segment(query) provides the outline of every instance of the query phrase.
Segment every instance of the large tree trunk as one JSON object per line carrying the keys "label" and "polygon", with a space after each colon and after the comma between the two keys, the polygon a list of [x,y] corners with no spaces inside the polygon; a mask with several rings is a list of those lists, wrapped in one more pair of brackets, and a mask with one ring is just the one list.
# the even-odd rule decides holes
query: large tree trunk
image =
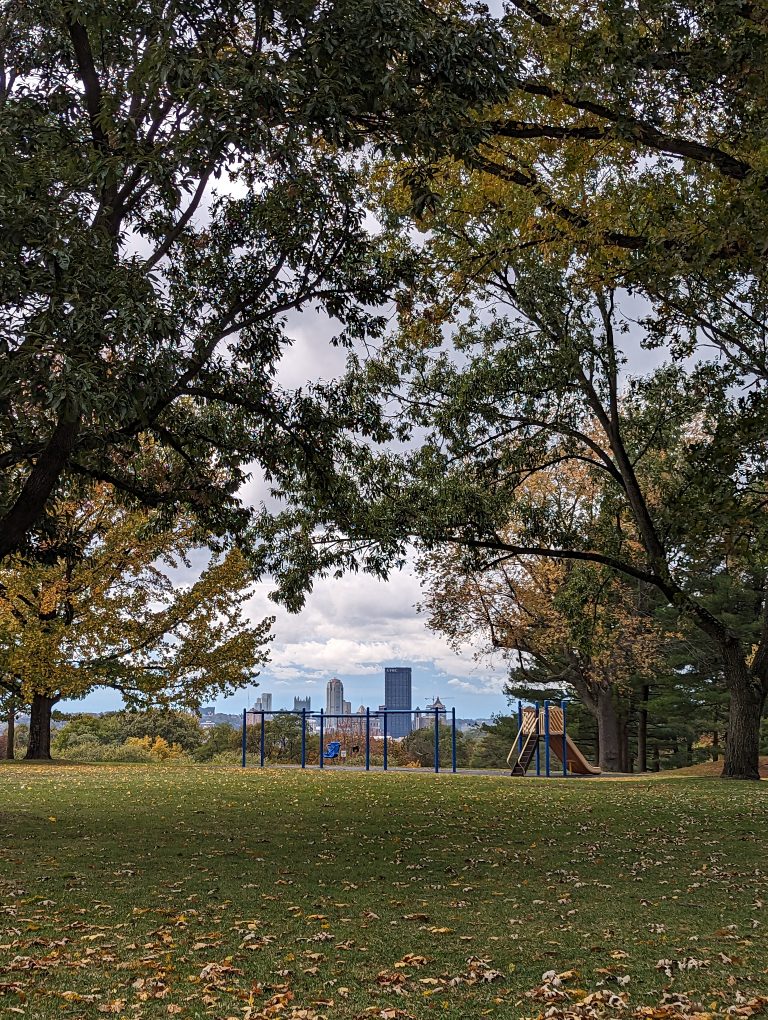
{"label": "large tree trunk", "polygon": [[13,703],[8,710],[6,740],[6,759],[10,760],[14,760],[15,728],[16,707]]}
{"label": "large tree trunk", "polygon": [[623,736],[622,732],[621,721],[616,709],[610,688],[599,688],[597,697],[598,705],[599,763],[602,770],[610,772],[621,772],[622,742]]}
{"label": "large tree trunk", "polygon": [[649,684],[643,684],[641,691],[641,699],[638,721],[637,752],[637,764],[639,772],[644,773],[648,771],[647,752],[648,705],[650,689]]}
{"label": "large tree trunk", "polygon": [[58,699],[54,697],[39,694],[35,694],[32,700],[31,708],[29,741],[26,759],[38,759],[51,760],[50,750],[51,736],[51,715],[53,706]]}
{"label": "large tree trunk", "polygon": [[759,780],[759,740],[762,694],[756,687],[749,676],[747,666],[740,669],[729,670],[726,677],[729,682],[730,700],[727,737],[722,778],[728,779]]}

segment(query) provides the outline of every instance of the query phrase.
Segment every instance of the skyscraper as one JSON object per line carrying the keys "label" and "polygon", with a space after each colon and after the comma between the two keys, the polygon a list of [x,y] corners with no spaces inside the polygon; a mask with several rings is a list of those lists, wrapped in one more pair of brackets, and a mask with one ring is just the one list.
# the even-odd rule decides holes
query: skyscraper
{"label": "skyscraper", "polygon": [[[411,710],[412,684],[412,667],[385,667],[385,705],[387,710]],[[408,735],[412,728],[410,714],[388,716],[388,733],[394,737],[402,737]]]}
{"label": "skyscraper", "polygon": [[311,696],[303,697],[294,696],[293,711],[300,711],[304,710],[309,713],[311,709]]}
{"label": "skyscraper", "polygon": [[326,695],[326,713],[340,715],[343,711],[344,695],[342,682],[337,678],[332,678],[327,682]]}

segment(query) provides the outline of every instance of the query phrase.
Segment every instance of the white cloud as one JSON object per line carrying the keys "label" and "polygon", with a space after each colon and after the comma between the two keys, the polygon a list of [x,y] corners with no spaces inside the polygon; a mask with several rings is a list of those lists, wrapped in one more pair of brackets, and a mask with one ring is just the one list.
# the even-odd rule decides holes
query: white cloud
{"label": "white cloud", "polygon": [[456,689],[479,695],[488,695],[497,696],[502,693],[504,681],[504,677],[492,675],[481,679],[478,683],[473,683],[455,678],[447,681],[447,686]]}

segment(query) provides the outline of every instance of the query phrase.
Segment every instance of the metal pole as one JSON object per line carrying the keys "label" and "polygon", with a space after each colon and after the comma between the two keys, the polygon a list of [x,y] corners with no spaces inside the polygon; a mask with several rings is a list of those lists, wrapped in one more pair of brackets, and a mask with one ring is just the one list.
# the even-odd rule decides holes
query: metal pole
{"label": "metal pole", "polygon": [[536,714],[535,719],[535,728],[536,746],[535,755],[536,775],[541,776],[540,749],[540,704],[537,700],[535,703],[535,710]]}
{"label": "metal pole", "polygon": [[242,768],[246,768],[246,708],[243,712],[241,746],[242,758]]}
{"label": "metal pole", "polygon": [[522,702],[520,699],[518,702],[518,755],[522,754],[523,746],[523,718],[524,720]]}
{"label": "metal pole", "polygon": [[438,709],[435,707],[434,714],[434,769],[435,773],[439,773],[439,724]]}
{"label": "metal pole", "polygon": [[386,710],[383,714],[383,737],[384,741],[383,760],[383,767],[385,771],[388,769],[388,723],[387,714]]}
{"label": "metal pole", "polygon": [[366,706],[365,748],[365,768],[367,772],[370,768],[370,708]]}
{"label": "metal pole", "polygon": [[320,737],[319,760],[319,767],[324,769],[324,716],[322,706],[320,712]]}
{"label": "metal pole", "polygon": [[264,768],[265,756],[265,712],[262,710],[261,715],[260,750],[260,766]]}
{"label": "metal pole", "polygon": [[456,712],[455,705],[452,709],[452,770],[455,774],[457,770],[456,735]]}
{"label": "metal pole", "polygon": [[306,709],[302,709],[302,722],[301,745],[301,767],[303,770],[306,766]]}
{"label": "metal pole", "polygon": [[562,748],[562,760],[563,776],[568,777],[567,758],[567,736],[566,717],[567,699],[563,699],[561,702],[562,717],[563,723]]}
{"label": "metal pole", "polygon": [[545,749],[545,775],[549,778],[551,774],[550,763],[550,730],[549,707],[549,700],[544,700],[544,727]]}

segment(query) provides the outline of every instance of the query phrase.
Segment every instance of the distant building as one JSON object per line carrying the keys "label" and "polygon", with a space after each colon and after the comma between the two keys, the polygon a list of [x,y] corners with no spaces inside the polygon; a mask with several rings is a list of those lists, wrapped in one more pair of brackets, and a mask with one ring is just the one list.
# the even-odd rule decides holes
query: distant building
{"label": "distant building", "polygon": [[303,698],[301,697],[294,696],[293,703],[293,711],[305,711],[309,713],[311,709],[311,697],[309,696]]}
{"label": "distant building", "polygon": [[447,725],[447,708],[437,695],[432,702],[428,702],[424,710],[417,708],[414,714],[414,729],[427,728],[434,726],[435,710],[438,712],[438,720],[440,725]]}
{"label": "distant building", "polygon": [[[385,707],[390,712],[397,710],[406,710],[410,713],[412,705],[412,669],[408,667],[385,667]],[[407,736],[412,731],[411,714],[395,714],[388,717],[388,733],[395,738]]]}
{"label": "distant building", "polygon": [[326,714],[342,715],[344,706],[344,694],[342,682],[337,678],[332,678],[327,682],[326,693]]}
{"label": "distant building", "polygon": [[[212,716],[205,720],[202,724],[205,728],[212,726],[225,724],[239,731],[242,726],[242,713],[238,714],[215,712]],[[255,720],[247,720],[249,725],[253,724]]]}
{"label": "distant building", "polygon": [[265,692],[258,697],[251,708],[246,711],[246,725],[252,726],[261,724],[262,713],[271,715],[273,711],[272,706],[272,693]]}
{"label": "distant building", "polygon": [[351,701],[344,700],[342,704],[342,710],[344,715],[348,716],[352,714]]}

